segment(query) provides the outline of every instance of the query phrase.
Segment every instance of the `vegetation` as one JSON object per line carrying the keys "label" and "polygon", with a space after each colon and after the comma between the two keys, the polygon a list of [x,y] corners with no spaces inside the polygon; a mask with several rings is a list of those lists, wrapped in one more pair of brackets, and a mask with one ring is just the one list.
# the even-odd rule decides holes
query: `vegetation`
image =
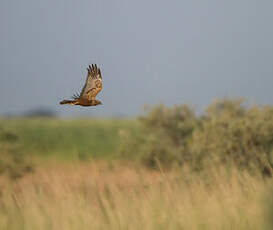
{"label": "vegetation", "polygon": [[121,151],[122,155],[126,157],[136,157],[150,167],[155,167],[157,158],[165,167],[177,165],[180,167],[186,164],[193,170],[201,170],[212,164],[220,164],[228,166],[233,165],[242,170],[246,169],[250,171],[257,170],[268,176],[272,175],[273,157],[273,107],[268,106],[260,107],[256,106],[248,107],[243,104],[241,100],[236,100],[224,99],[216,101],[209,106],[204,114],[200,116],[196,116],[193,110],[188,105],[176,106],[170,108],[160,105],[148,110],[147,114],[139,118],[140,128],[137,137],[129,138],[125,138]]}
{"label": "vegetation", "polygon": [[211,168],[209,173],[211,177],[209,181],[199,174],[191,174],[185,170],[180,173],[176,172],[154,171],[147,170],[133,166],[97,162],[95,163],[79,163],[71,165],[58,164],[58,166],[49,166],[40,168],[32,175],[28,174],[20,180],[8,186],[1,181],[0,214],[0,229],[9,230],[25,229],[29,230],[90,229],[150,229],[228,229],[243,230],[272,229],[272,207],[268,201],[272,198],[272,182],[258,177],[249,176],[247,172],[236,171],[228,172],[221,168]]}
{"label": "vegetation", "polygon": [[20,150],[25,157],[37,159],[45,159],[49,158],[65,160],[85,160],[88,158],[114,158],[118,150],[120,140],[118,135],[118,131],[125,128],[129,130],[134,129],[135,123],[128,120],[110,119],[106,120],[100,119],[70,119],[64,120],[53,118],[23,118],[21,119],[4,119],[0,120],[0,125],[3,129],[12,133],[16,136],[18,145],[20,145]]}
{"label": "vegetation", "polygon": [[5,130],[0,127],[0,174],[4,174],[8,175],[11,179],[16,179],[21,178],[24,174],[32,171],[33,170],[32,165],[31,163],[26,161],[21,151],[20,145],[18,143],[18,136],[14,133],[10,131]]}
{"label": "vegetation", "polygon": [[273,229],[272,171],[273,159],[273,106],[247,106],[240,100],[223,99],[212,103],[206,110],[204,114],[198,115],[187,104],[168,107],[161,105],[147,109],[145,114],[135,120],[115,119],[78,119],[32,118],[0,119],[0,229],[39,229],[43,230],[62,229],[208,229]]}

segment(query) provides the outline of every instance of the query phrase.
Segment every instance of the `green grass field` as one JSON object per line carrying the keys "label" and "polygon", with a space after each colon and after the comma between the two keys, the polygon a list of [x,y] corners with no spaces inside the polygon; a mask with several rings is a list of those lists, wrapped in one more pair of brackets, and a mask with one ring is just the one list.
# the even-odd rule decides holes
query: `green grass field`
{"label": "green grass field", "polygon": [[34,157],[51,158],[55,159],[60,158],[63,160],[73,160],[78,158],[82,159],[89,158],[115,158],[120,144],[120,138],[119,134],[122,129],[133,130],[136,124],[133,120],[109,119],[105,120],[91,119],[39,119],[28,119],[4,119],[0,120],[0,126],[3,130],[11,133],[17,136],[17,143],[20,147],[21,151],[28,156]]}

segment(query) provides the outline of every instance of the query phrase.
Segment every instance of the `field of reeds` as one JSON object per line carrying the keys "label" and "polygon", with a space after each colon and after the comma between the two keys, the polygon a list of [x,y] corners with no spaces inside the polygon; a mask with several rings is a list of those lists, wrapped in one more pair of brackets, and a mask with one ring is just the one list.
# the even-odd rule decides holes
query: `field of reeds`
{"label": "field of reeds", "polygon": [[206,174],[200,175],[192,174],[185,170],[180,172],[174,171],[165,172],[160,170],[160,165],[158,171],[153,171],[129,165],[112,164],[98,161],[92,163],[60,164],[44,166],[18,180],[10,182],[1,179],[0,218],[0,229],[23,229],[32,230],[67,229],[172,229],[272,229],[273,206],[272,201],[272,181],[258,177],[254,177],[245,172],[232,171],[228,172],[222,167],[211,168]]}
{"label": "field of reeds", "polygon": [[0,119],[0,229],[46,230],[55,229],[197,229],[273,229],[273,184],[272,175],[273,131],[273,108],[269,106],[258,106],[246,107],[241,101],[224,99],[210,105],[202,115],[198,115],[187,105],[167,107],[161,105],[150,109],[143,115],[134,120],[116,119],[80,119],[32,118]]}

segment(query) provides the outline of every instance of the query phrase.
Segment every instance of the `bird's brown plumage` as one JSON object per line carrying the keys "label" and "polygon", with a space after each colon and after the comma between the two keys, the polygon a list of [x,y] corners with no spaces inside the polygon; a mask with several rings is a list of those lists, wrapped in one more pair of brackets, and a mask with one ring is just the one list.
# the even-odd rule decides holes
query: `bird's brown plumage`
{"label": "bird's brown plumage", "polygon": [[76,94],[73,96],[73,100],[64,100],[59,103],[62,104],[79,105],[84,106],[95,106],[103,103],[99,102],[101,101],[95,99],[96,95],[101,91],[102,87],[102,78],[100,69],[98,68],[96,64],[94,66],[93,63],[91,67],[90,64],[88,69],[87,67],[87,71],[88,71],[85,84],[80,94]]}

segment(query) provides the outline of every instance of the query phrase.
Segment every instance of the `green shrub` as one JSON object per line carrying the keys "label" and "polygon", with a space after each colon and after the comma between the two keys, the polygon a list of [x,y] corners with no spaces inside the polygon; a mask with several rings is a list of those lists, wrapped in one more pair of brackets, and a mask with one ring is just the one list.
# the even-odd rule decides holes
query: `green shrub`
{"label": "green shrub", "polygon": [[208,165],[212,162],[227,165],[233,164],[241,169],[254,170],[259,169],[263,174],[272,175],[273,133],[273,106],[267,106],[261,107],[257,106],[248,107],[243,104],[243,100],[222,99],[216,101],[209,105],[204,114],[196,116],[193,110],[186,105],[167,107],[160,105],[152,108],[143,116],[139,118],[140,127],[137,135],[127,139],[123,145],[122,152],[124,156],[137,157],[148,166],[154,167],[156,163],[155,159],[159,160],[163,166],[168,167],[175,165],[182,165],[186,163],[194,170],[200,170]]}
{"label": "green shrub", "polygon": [[139,117],[139,123],[140,123],[138,135],[134,135],[133,137],[127,139],[124,144],[122,149],[123,155],[136,156],[145,164],[151,167],[156,167],[156,159],[164,163],[164,165],[168,167],[174,165],[181,165],[184,161],[188,161],[191,156],[189,149],[193,130],[197,123],[193,110],[186,105],[176,106],[172,108],[167,108],[162,105],[158,105],[152,109],[144,116]]}
{"label": "green shrub", "polygon": [[247,108],[243,106],[241,100],[231,100],[225,99],[223,100],[217,101],[210,105],[202,119],[201,125],[194,131],[192,151],[201,159],[209,157],[216,158],[222,162],[227,163],[231,162],[241,168],[247,169],[258,168],[264,172],[270,174],[272,163],[270,159],[270,155],[273,149],[273,107],[253,107]]}
{"label": "green shrub", "polygon": [[11,179],[17,179],[23,177],[25,173],[30,172],[34,169],[33,168],[31,164],[26,161],[25,157],[22,153],[20,147],[18,143],[18,137],[14,132],[5,130],[0,128],[0,174],[4,174],[8,175]]}

